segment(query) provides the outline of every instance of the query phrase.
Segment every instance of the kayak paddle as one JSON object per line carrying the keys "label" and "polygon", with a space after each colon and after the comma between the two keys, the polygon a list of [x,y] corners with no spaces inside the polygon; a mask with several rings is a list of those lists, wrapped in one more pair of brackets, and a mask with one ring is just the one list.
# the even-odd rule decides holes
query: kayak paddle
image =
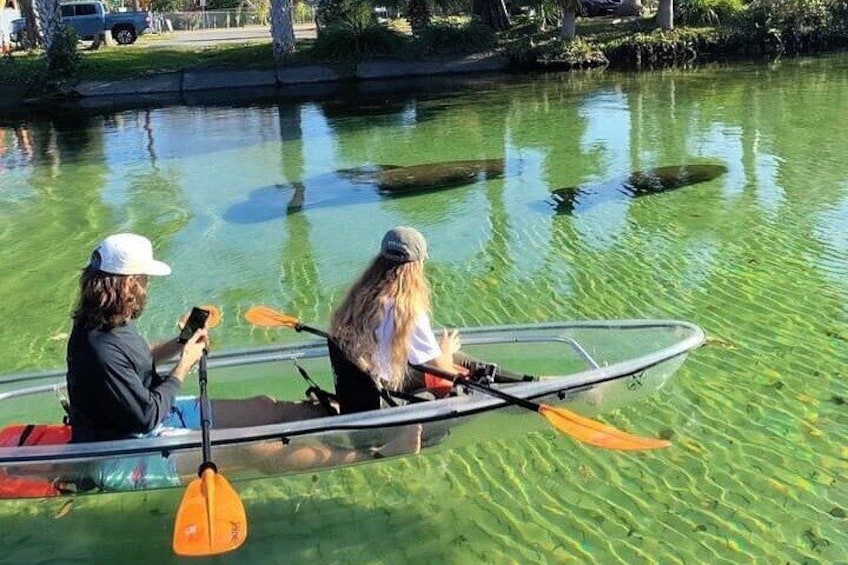
{"label": "kayak paddle", "polygon": [[[417,368],[454,382],[496,397],[509,403],[539,413],[561,432],[585,443],[599,447],[616,450],[644,450],[668,447],[672,444],[666,440],[641,437],[622,431],[596,420],[590,419],[560,407],[537,403],[513,396],[500,390],[470,380],[462,376],[442,371],[435,368],[426,366]],[[302,324],[298,318],[279,312],[267,306],[257,306],[249,309],[245,314],[246,320],[254,326],[265,328],[289,327],[298,331],[305,331],[324,338],[330,337],[322,330]]]}
{"label": "kayak paddle", "polygon": [[210,556],[237,549],[245,540],[247,535],[247,520],[243,504],[238,494],[224,477],[218,473],[216,465],[211,461],[210,418],[209,401],[207,391],[206,351],[203,352],[199,365],[200,401],[203,460],[198,469],[198,478],[193,480],[186,489],[177,512],[173,535],[173,549],[176,554],[184,556]]}
{"label": "kayak paddle", "polygon": [[[220,324],[222,317],[220,310],[215,305],[202,305],[197,308],[207,311],[209,313],[206,323],[206,328],[212,329]],[[183,313],[178,321],[178,327],[182,328],[187,322],[189,317],[189,313]]]}
{"label": "kayak paddle", "polygon": [[534,402],[508,394],[500,390],[471,380],[462,376],[443,371],[435,367],[425,365],[421,366],[412,365],[416,369],[430,373],[436,376],[499,398],[511,404],[540,413],[555,427],[562,432],[582,442],[611,450],[644,450],[668,447],[672,444],[666,440],[636,436],[595,420],[580,415],[562,408]]}

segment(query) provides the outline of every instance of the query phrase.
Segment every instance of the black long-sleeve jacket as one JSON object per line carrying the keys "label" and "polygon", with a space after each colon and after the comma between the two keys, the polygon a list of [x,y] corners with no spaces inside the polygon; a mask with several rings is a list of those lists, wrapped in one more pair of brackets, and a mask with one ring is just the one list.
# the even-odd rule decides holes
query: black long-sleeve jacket
{"label": "black long-sleeve jacket", "polygon": [[74,326],[69,339],[67,354],[67,379],[73,442],[98,441],[127,438],[152,431],[169,412],[181,384],[179,380],[170,376],[163,378],[156,373],[154,360],[148,344],[138,332],[134,322],[108,330],[90,329]]}

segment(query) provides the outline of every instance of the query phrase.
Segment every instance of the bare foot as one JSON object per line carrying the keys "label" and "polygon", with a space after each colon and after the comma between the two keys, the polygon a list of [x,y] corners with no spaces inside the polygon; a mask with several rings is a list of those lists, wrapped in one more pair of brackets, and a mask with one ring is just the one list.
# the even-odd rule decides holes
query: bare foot
{"label": "bare foot", "polygon": [[401,428],[397,436],[393,439],[374,451],[374,457],[378,458],[420,453],[421,441],[423,429],[421,423]]}

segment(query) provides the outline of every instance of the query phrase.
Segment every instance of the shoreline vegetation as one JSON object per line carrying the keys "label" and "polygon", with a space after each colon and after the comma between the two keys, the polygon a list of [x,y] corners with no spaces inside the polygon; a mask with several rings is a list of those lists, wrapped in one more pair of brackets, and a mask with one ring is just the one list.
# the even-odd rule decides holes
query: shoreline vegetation
{"label": "shoreline vegetation", "polygon": [[61,27],[50,49],[21,52],[0,59],[0,106],[29,102],[48,105],[82,97],[164,93],[233,88],[264,87],[492,71],[570,70],[603,67],[619,70],[640,70],[732,60],[772,60],[781,56],[825,53],[848,49],[848,0],[689,0],[678,0],[674,17],[684,25],[666,31],[657,25],[659,16],[611,16],[577,19],[572,38],[565,38],[565,25],[549,24],[550,18],[523,15],[516,18],[501,32],[473,17],[433,20],[413,36],[401,21],[381,25],[364,17],[320,29],[316,40],[297,40],[291,53],[275,58],[272,41],[200,48],[155,48],[157,36],[144,36],[135,46],[115,46],[83,51],[72,31]]}

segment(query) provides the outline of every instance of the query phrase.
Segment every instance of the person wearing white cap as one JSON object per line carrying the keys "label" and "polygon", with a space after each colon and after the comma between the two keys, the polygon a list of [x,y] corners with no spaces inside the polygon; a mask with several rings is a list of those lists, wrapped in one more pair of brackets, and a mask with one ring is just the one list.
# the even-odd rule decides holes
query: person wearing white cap
{"label": "person wearing white cap", "polygon": [[[176,396],[189,371],[197,364],[208,341],[208,329],[200,329],[183,345],[175,338],[151,347],[138,332],[134,322],[142,313],[146,303],[148,276],[166,276],[172,271],[168,265],[153,258],[152,243],[140,234],[122,233],[108,236],[93,252],[80,277],[80,297],[73,315],[74,324],[68,341],[67,376],[70,421],[73,443],[147,437],[200,429],[199,399],[194,396]],[[251,445],[245,449],[216,455],[216,463],[232,466],[247,466],[275,473],[281,468],[309,468],[353,462],[373,457],[397,455],[408,451],[406,437],[402,435],[397,441],[390,441],[378,449],[365,450],[345,449],[321,445],[285,446],[281,443]],[[145,456],[106,460],[94,466],[92,479],[102,490],[138,490],[180,485],[183,477],[196,477],[197,461],[189,454],[179,454],[169,457]],[[214,399],[210,400],[212,425],[216,428],[247,427],[327,416],[330,412],[315,401],[288,402],[276,400],[266,395],[242,399]],[[176,356],[180,358],[168,375],[159,375],[156,364]]]}
{"label": "person wearing white cap", "polygon": [[409,365],[430,365],[449,372],[455,372],[454,357],[460,351],[460,339],[457,330],[445,331],[437,338],[432,330],[430,320],[430,287],[424,272],[424,261],[428,257],[426,240],[420,232],[410,227],[398,226],[385,233],[377,255],[350,289],[332,316],[330,350],[335,359],[336,389],[342,414],[378,408],[385,402],[392,403],[384,391],[408,392],[423,386],[423,375],[409,370]]}
{"label": "person wearing white cap", "polygon": [[[166,264],[154,258],[152,244],[145,236],[129,233],[119,233],[105,238],[92,253],[88,264],[81,273],[79,301],[73,314],[73,325],[67,348],[67,381],[69,400],[69,415],[73,442],[103,441],[173,433],[174,429],[200,429],[199,400],[195,396],[178,397],[177,393],[190,370],[197,364],[208,343],[208,329],[200,329],[183,345],[176,337],[151,347],[139,333],[134,322],[144,310],[147,295],[148,277],[169,275],[172,269]],[[277,401],[267,395],[241,399],[212,399],[211,406],[213,426],[217,428],[252,426],[325,416],[328,412],[315,403]],[[149,472],[153,464],[164,465],[165,458],[157,457],[142,463],[149,473],[139,478],[136,462],[127,459],[123,467],[103,471],[105,486],[117,489],[144,488],[148,484],[113,484],[134,480],[146,481],[158,473],[171,483],[178,481],[170,467]],[[178,355],[179,359],[167,375],[157,373],[157,364]]]}

